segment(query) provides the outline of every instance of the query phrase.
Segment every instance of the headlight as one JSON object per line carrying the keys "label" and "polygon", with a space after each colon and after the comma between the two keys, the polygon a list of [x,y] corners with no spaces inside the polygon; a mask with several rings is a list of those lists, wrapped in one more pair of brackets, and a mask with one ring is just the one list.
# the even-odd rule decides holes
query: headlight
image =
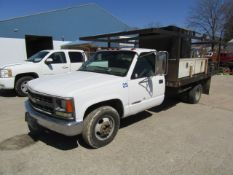
{"label": "headlight", "polygon": [[7,78],[12,77],[12,70],[10,69],[1,69],[0,72],[0,78]]}
{"label": "headlight", "polygon": [[75,115],[74,105],[73,100],[72,98],[66,99],[60,99],[56,98],[55,101],[55,115],[58,115],[56,116],[61,117],[67,119],[74,119]]}

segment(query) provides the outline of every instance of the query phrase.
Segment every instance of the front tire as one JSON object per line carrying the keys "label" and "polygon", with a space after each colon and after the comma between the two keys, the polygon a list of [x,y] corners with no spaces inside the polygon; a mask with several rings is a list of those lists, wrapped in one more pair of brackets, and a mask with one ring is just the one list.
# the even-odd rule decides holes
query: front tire
{"label": "front tire", "polygon": [[18,95],[18,96],[23,97],[27,96],[27,85],[28,81],[29,81],[33,79],[33,77],[29,76],[25,76],[20,78],[16,81],[15,88],[15,90]]}
{"label": "front tire", "polygon": [[97,148],[102,147],[108,144],[113,140],[117,133],[120,125],[120,118],[118,112],[113,107],[109,106],[105,106],[97,108],[90,113],[87,116],[84,120],[84,126],[82,134],[84,140],[89,146],[93,148]]}

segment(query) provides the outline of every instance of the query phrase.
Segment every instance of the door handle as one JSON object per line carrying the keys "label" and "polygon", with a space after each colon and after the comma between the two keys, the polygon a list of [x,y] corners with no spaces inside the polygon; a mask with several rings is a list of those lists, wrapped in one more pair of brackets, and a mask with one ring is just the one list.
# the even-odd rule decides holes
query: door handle
{"label": "door handle", "polygon": [[142,101],[140,100],[141,101],[136,101],[132,103],[132,105],[135,104],[140,103]]}
{"label": "door handle", "polygon": [[163,80],[159,80],[159,84],[162,84],[163,82]]}
{"label": "door handle", "polygon": [[66,69],[70,67],[64,66],[61,68]]}

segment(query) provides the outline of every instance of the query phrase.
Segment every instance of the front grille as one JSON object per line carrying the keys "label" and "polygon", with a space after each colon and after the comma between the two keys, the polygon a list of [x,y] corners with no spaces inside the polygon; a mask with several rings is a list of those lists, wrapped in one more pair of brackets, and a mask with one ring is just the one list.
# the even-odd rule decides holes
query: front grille
{"label": "front grille", "polygon": [[53,98],[48,96],[39,94],[31,91],[32,90],[28,90],[28,95],[30,103],[34,109],[40,112],[42,112],[48,114],[53,114],[54,110]]}

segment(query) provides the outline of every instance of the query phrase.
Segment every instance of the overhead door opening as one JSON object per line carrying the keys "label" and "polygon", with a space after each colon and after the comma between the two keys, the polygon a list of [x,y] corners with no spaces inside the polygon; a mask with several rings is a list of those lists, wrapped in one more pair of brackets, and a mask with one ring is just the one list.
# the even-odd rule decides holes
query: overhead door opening
{"label": "overhead door opening", "polygon": [[25,38],[26,48],[27,58],[28,58],[34,54],[42,50],[51,49],[53,49],[53,41],[52,37],[48,36],[40,36],[26,35]]}

